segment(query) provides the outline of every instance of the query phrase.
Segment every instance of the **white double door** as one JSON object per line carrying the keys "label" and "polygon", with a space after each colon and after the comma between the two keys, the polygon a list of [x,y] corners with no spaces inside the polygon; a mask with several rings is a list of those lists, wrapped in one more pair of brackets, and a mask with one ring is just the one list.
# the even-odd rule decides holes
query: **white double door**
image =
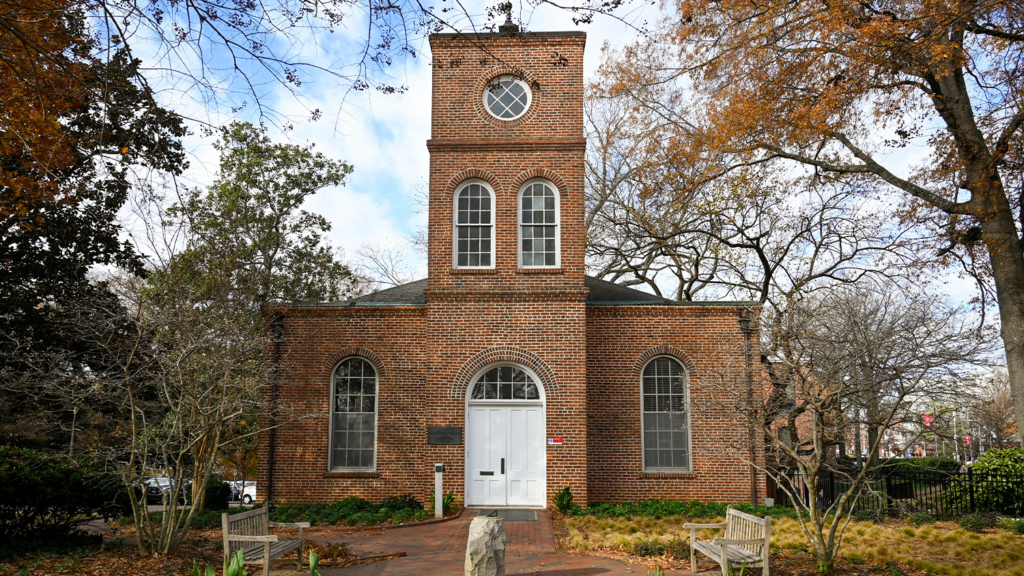
{"label": "white double door", "polygon": [[470,405],[469,409],[467,444],[468,471],[466,504],[472,506],[529,506],[544,507],[546,487],[546,458],[544,440],[544,405]]}

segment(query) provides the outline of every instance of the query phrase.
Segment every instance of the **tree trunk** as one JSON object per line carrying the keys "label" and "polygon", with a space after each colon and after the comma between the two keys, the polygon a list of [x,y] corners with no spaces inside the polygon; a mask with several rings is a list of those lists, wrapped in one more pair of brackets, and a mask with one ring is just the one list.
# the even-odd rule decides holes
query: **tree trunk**
{"label": "tree trunk", "polygon": [[[1010,387],[1016,419],[1020,423],[1024,414],[1024,254],[1012,214],[1012,209],[998,181],[993,185],[998,189],[988,196],[995,205],[986,218],[981,218],[982,236],[988,249],[996,291],[1001,323],[1001,333],[1004,344]],[[1022,432],[1018,425],[1018,436]]]}
{"label": "tree trunk", "polygon": [[863,468],[864,463],[862,458],[863,452],[861,433],[861,426],[859,421],[860,417],[860,411],[858,408],[857,413],[857,420],[854,424],[855,435],[854,442],[854,447],[856,458],[856,462],[858,469]]}

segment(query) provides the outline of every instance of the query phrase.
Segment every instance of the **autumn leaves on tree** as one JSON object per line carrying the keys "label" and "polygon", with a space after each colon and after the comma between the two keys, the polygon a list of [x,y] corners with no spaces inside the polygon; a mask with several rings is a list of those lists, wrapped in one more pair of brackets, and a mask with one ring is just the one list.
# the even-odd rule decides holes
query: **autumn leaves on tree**
{"label": "autumn leaves on tree", "polygon": [[[691,168],[684,173],[666,173],[675,189],[692,189],[769,163],[781,171],[796,171],[815,182],[859,187],[861,203],[892,216],[893,228],[913,235],[917,267],[960,267],[978,281],[982,299],[994,287],[1016,413],[1024,414],[1024,266],[1020,127],[1024,120],[1024,79],[1018,69],[1024,43],[1024,7],[1015,2],[766,2],[681,0],[674,3],[664,29],[650,42],[638,43],[608,57],[599,82],[604,95],[626,99],[639,110],[653,111],[659,118],[665,149],[659,153]],[[920,158],[921,143],[929,154]]]}

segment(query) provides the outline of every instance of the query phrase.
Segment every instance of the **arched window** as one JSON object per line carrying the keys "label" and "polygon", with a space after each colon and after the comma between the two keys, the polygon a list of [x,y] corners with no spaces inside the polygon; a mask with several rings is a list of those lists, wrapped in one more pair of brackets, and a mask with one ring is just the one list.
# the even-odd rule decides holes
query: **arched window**
{"label": "arched window", "polygon": [[519,192],[519,224],[520,252],[519,265],[525,268],[548,267],[558,267],[560,263],[559,201],[557,191],[550,182],[542,180],[528,182]]}
{"label": "arched window", "polygon": [[642,406],[643,466],[644,471],[664,471],[687,472],[691,470],[688,382],[687,373],[679,361],[671,357],[663,356],[651,360],[643,369],[641,386]]}
{"label": "arched window", "polygon": [[471,181],[460,186],[455,195],[454,220],[453,265],[458,268],[494,268],[493,220],[494,196],[489,186],[481,181]]}
{"label": "arched window", "polygon": [[520,368],[513,366],[500,366],[491,369],[484,373],[475,381],[469,400],[539,400],[540,396],[538,386],[530,375]]}
{"label": "arched window", "polygon": [[332,403],[330,457],[331,470],[371,471],[375,469],[377,373],[372,364],[363,358],[354,357],[343,360],[332,373]]}

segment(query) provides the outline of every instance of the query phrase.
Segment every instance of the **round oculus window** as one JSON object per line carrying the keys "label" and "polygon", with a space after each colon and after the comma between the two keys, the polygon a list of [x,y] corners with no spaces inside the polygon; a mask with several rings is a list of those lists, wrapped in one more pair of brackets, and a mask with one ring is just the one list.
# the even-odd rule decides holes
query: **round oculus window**
{"label": "round oculus window", "polygon": [[504,75],[496,78],[489,82],[484,89],[483,100],[484,106],[491,115],[502,120],[513,120],[522,116],[528,109],[531,103],[532,93],[528,85],[519,78],[509,75]]}

